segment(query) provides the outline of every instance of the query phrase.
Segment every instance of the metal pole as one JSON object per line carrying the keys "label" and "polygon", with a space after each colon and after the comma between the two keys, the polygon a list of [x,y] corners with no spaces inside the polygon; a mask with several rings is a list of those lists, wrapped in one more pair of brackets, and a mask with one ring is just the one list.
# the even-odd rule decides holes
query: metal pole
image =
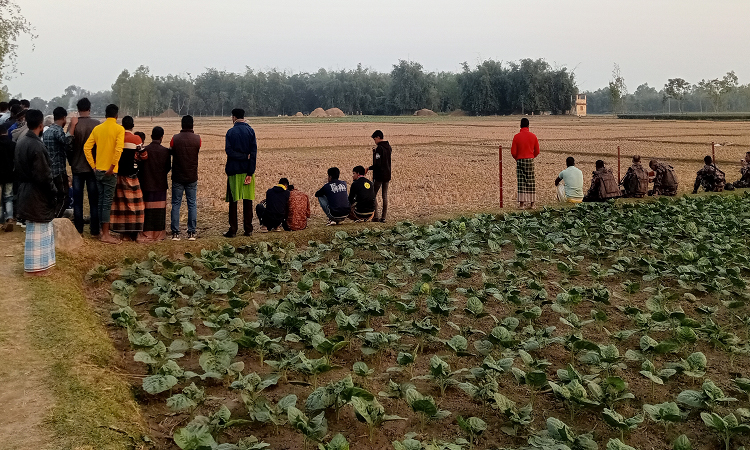
{"label": "metal pole", "polygon": [[618,157],[618,180],[621,180],[621,157],[620,146],[617,147]]}
{"label": "metal pole", "polygon": [[712,159],[714,164],[716,163],[715,148],[715,142],[712,142]]}
{"label": "metal pole", "polygon": [[502,145],[500,145],[499,148],[499,198],[500,208],[503,208],[503,168],[502,149]]}

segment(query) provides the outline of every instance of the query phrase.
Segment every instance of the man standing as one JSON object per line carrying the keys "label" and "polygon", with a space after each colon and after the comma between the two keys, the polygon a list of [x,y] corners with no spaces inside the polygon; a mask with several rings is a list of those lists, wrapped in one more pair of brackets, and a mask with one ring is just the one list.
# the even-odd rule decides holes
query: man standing
{"label": "man standing", "polygon": [[649,195],[657,195],[672,196],[676,195],[678,187],[678,182],[672,166],[655,160],[651,160],[648,165],[655,174],[653,181],[653,189],[649,191]]}
{"label": "man standing", "polygon": [[699,187],[703,186],[706,192],[721,192],[724,190],[725,180],[725,173],[719,169],[713,162],[711,156],[706,156],[704,159],[705,166],[698,171],[694,185],[693,194],[697,193]]}
{"label": "man standing", "polygon": [[592,172],[592,180],[590,188],[584,197],[583,202],[603,202],[607,200],[621,196],[619,185],[611,170],[607,168],[602,160],[597,160],[595,164],[596,166],[596,171]]}
{"label": "man standing", "polygon": [[641,159],[640,155],[634,155],[632,159],[632,163],[621,183],[623,187],[623,197],[628,198],[643,198],[648,192],[649,177],[647,172],[641,164]]}
{"label": "man standing", "polygon": [[745,158],[742,160],[740,160],[741,166],[740,172],[741,174],[741,179],[738,181],[733,183],[734,188],[750,188],[750,152],[746,152]]}
{"label": "man standing", "polygon": [[526,209],[527,203],[530,208],[534,208],[536,197],[534,159],[540,154],[540,147],[537,137],[529,131],[529,121],[526,117],[521,120],[521,127],[520,132],[515,135],[512,142],[511,151],[512,157],[517,161],[517,174],[518,196],[519,208]]}
{"label": "man standing", "polygon": [[350,213],[350,207],[347,192],[347,185],[345,181],[339,180],[340,174],[340,170],[336,167],[330,167],[327,172],[328,176],[327,183],[320,189],[315,194],[319,201],[321,207],[328,219],[327,226],[335,226],[347,219]]}
{"label": "man standing", "polygon": [[168,174],[171,169],[170,150],[161,145],[164,134],[164,129],[158,126],[153,128],[151,135],[152,142],[143,149],[148,153],[148,158],[140,163],[138,173],[145,208],[143,229],[138,238],[138,242],[151,242],[164,240],[166,236],[166,201],[168,185]]}
{"label": "man standing", "polygon": [[170,144],[172,159],[172,197],[171,226],[172,240],[180,241],[180,211],[183,195],[185,195],[188,209],[187,228],[188,240],[195,241],[197,233],[197,189],[199,154],[202,143],[200,136],[193,131],[194,121],[192,116],[186,115],[181,118],[181,131],[172,137]]}
{"label": "man standing", "polygon": [[[372,222],[385,222],[388,205],[388,193],[389,183],[391,179],[391,159],[392,149],[388,141],[383,140],[384,136],[382,130],[376,130],[371,136],[377,146],[373,150],[373,163],[369,168],[373,173],[375,204],[374,214]],[[377,194],[382,188],[382,212],[379,219],[377,208]]]}
{"label": "man standing", "polygon": [[253,208],[252,203],[255,198],[255,178],[257,151],[257,143],[254,130],[245,120],[245,110],[237,108],[232,110],[233,127],[226,132],[225,149],[227,157],[225,172],[228,178],[227,183],[226,200],[229,204],[229,230],[223,235],[228,238],[234,237],[238,231],[238,203],[241,199],[243,203],[243,218],[244,236],[251,236],[253,229]]}
{"label": "man standing", "polygon": [[288,231],[296,231],[305,229],[307,226],[307,221],[311,216],[310,204],[308,196],[299,190],[295,189],[293,185],[289,185],[288,190],[290,194],[289,198],[287,219],[285,229]]}
{"label": "man standing", "polygon": [[43,141],[50,159],[52,175],[57,191],[57,196],[55,200],[55,217],[62,218],[69,203],[68,193],[69,191],[69,181],[67,173],[66,158],[67,154],[70,150],[74,138],[71,132],[75,130],[75,125],[71,123],[71,131],[64,132],[64,127],[67,121],[67,111],[61,107],[56,107],[53,111],[53,122],[43,134]]}
{"label": "man standing", "polygon": [[362,222],[370,220],[374,215],[376,208],[376,196],[372,182],[365,177],[365,170],[363,166],[357,166],[353,168],[352,175],[353,182],[351,186],[348,198],[351,210],[349,218],[357,222]]}
{"label": "man standing", "polygon": [[287,178],[281,178],[276,186],[266,191],[266,198],[256,206],[256,212],[261,228],[261,232],[273,231],[277,231],[282,225],[286,228],[285,224],[288,213],[288,205],[290,194],[288,190],[289,182]]}
{"label": "man standing", "polygon": [[6,232],[13,231],[15,223],[14,208],[13,209],[15,175],[14,171],[15,159],[15,150],[16,144],[4,134],[0,134],[0,222]]}
{"label": "man standing", "polygon": [[90,212],[90,232],[92,236],[98,236],[100,227],[99,218],[98,198],[99,198],[94,171],[89,164],[84,153],[84,145],[94,129],[101,122],[90,117],[91,102],[85,97],[77,102],[78,117],[71,117],[68,133],[73,135],[73,143],[68,158],[72,174],[73,202],[73,214],[75,227],[79,233],[83,233],[84,222],[83,209],[84,188],[87,193]]}
{"label": "man standing", "polygon": [[24,269],[26,274],[32,276],[46,275],[56,262],[54,232],[51,221],[55,218],[55,208],[56,188],[53,180],[48,153],[40,136],[43,129],[43,113],[38,110],[29,110],[27,117],[29,131],[18,141],[15,165],[15,172],[19,183],[18,202],[18,217],[26,222],[26,233],[24,253]]}
{"label": "man standing", "polygon": [[20,137],[25,135],[28,130],[28,126],[26,125],[25,118],[28,111],[22,108],[16,115],[16,119],[14,123],[8,128],[8,133],[14,142],[17,142],[20,138]]}
{"label": "man standing", "polygon": [[[120,240],[110,235],[110,215],[117,182],[118,163],[123,151],[125,130],[116,120],[120,109],[115,104],[109,104],[105,110],[105,122],[95,127],[84,145],[84,153],[88,163],[95,171],[99,201],[98,211],[101,224],[100,241],[108,243],[119,244]],[[96,145],[96,157],[92,152]]]}
{"label": "man standing", "polygon": [[582,202],[584,197],[583,190],[583,176],[582,171],[575,166],[575,161],[573,157],[567,157],[566,162],[567,168],[559,173],[555,181],[557,188],[558,201],[577,204]]}

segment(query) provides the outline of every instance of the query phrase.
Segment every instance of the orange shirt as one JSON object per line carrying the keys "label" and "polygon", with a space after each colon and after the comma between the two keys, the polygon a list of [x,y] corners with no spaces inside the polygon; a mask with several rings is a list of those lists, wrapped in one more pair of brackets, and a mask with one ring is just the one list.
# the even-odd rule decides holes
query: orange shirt
{"label": "orange shirt", "polygon": [[521,128],[520,132],[514,136],[511,148],[511,154],[513,158],[517,160],[522,159],[532,159],[538,156],[540,152],[539,143],[537,137],[526,128]]}
{"label": "orange shirt", "polygon": [[310,218],[311,214],[309,199],[307,195],[296,189],[289,192],[287,224],[292,231],[302,230],[307,227],[307,219]]}

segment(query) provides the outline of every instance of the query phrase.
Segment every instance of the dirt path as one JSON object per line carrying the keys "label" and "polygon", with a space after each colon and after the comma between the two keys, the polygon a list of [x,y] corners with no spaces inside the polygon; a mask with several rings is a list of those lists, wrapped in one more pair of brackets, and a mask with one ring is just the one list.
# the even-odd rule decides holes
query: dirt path
{"label": "dirt path", "polygon": [[3,412],[0,416],[0,440],[4,449],[39,449],[50,448],[51,434],[43,422],[48,417],[53,404],[53,396],[45,384],[45,378],[49,372],[44,360],[35,349],[31,341],[31,298],[26,288],[22,270],[23,252],[23,232],[0,233],[0,306],[0,408]]}

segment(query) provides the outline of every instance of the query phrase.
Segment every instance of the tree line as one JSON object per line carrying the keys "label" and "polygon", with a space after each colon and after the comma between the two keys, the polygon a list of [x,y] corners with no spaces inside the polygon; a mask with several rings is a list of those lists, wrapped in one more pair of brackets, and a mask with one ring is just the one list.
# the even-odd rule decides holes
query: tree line
{"label": "tree line", "polygon": [[660,90],[645,83],[640,85],[630,94],[617,65],[615,65],[611,82],[607,86],[594,91],[587,91],[587,111],[592,114],[631,113],[701,113],[746,112],[750,111],[750,84],[740,85],[734,71],[727,72],[722,78],[703,79],[695,83],[691,83],[682,78],[670,78]]}
{"label": "tree line", "polygon": [[559,114],[570,109],[577,90],[573,73],[564,68],[554,68],[543,60],[524,59],[517,62],[485,61],[472,68],[464,62],[461,72],[427,72],[419,62],[401,60],[386,74],[365,68],[360,64],[353,70],[332,71],[321,69],[313,73],[289,73],[276,70],[256,71],[249,68],[243,73],[234,73],[210,68],[198,75],[153,75],[147,66],[141,66],[133,71],[123,70],[111,86],[111,90],[93,93],[78,86],[69,86],[62,95],[47,101],[38,97],[31,100],[33,107],[48,111],[57,106],[71,107],[79,97],[88,96],[92,103],[92,114],[101,114],[109,102],[119,104],[121,113],[137,116],[154,116],[170,109],[181,115],[188,114],[200,116],[225,115],[234,108],[241,107],[251,116],[293,115],[298,112],[308,113],[319,107],[326,109],[337,107],[347,114],[386,115],[410,114],[424,108],[443,113],[462,110],[471,115],[482,115],[549,112]]}

